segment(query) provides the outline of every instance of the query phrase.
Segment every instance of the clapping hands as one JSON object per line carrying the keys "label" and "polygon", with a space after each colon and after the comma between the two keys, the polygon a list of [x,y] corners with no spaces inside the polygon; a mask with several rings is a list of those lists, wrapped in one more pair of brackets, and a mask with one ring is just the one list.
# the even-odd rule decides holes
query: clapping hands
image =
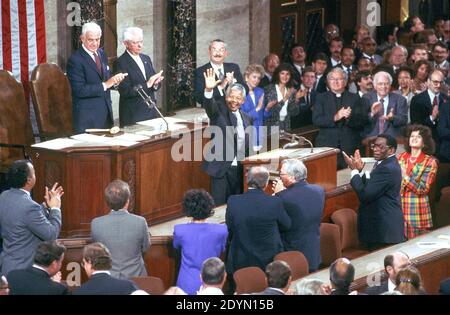
{"label": "clapping hands", "polygon": [[348,166],[351,170],[357,169],[360,173],[362,171],[364,167],[364,163],[360,155],[360,151],[358,150],[356,150],[353,157],[352,155],[348,156],[343,150],[342,152],[344,159]]}
{"label": "clapping hands", "polygon": [[48,208],[60,208],[61,206],[61,198],[64,193],[62,186],[58,186],[58,185],[57,181],[53,186],[51,190],[50,191],[46,185],[45,190],[45,194],[44,196],[45,202]]}

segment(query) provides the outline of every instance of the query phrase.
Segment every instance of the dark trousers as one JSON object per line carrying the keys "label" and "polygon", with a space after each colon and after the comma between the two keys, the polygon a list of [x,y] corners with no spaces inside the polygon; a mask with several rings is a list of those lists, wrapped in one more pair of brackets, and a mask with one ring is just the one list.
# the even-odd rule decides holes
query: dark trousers
{"label": "dark trousers", "polygon": [[227,200],[230,195],[241,194],[242,192],[242,167],[239,163],[238,166],[230,166],[224,176],[219,178],[217,177],[211,177],[211,194],[214,200],[216,206],[226,204]]}

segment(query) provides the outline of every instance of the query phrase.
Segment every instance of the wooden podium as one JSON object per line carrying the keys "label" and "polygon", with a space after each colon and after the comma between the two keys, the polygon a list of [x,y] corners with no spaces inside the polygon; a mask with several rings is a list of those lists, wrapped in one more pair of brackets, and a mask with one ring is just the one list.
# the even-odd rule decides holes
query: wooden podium
{"label": "wooden podium", "polygon": [[[65,194],[62,198],[62,229],[60,237],[64,238],[90,236],[90,224],[93,218],[109,213],[104,197],[104,189],[113,179],[121,179],[129,183],[132,194],[132,198],[129,211],[145,217],[149,225],[165,221],[181,216],[181,203],[183,195],[190,188],[203,188],[210,192],[210,178],[201,168],[201,161],[175,161],[172,157],[172,147],[174,143],[182,141],[186,148],[203,148],[203,140],[201,136],[204,126],[198,126],[194,129],[194,124],[186,123],[186,129],[177,131],[178,137],[172,136],[168,133],[154,136],[150,139],[129,147],[118,146],[72,147],[59,150],[54,150],[32,147],[32,158],[36,173],[36,184],[32,194],[37,202],[42,202],[46,186],[51,187],[56,181],[63,186]],[[191,151],[190,156],[194,156]]]}

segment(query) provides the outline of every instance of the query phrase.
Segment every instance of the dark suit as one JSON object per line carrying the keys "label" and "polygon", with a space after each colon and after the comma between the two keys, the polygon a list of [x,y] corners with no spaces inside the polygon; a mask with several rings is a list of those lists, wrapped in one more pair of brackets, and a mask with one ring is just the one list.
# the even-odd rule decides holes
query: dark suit
{"label": "dark suit", "polygon": [[[333,92],[329,91],[318,95],[315,101],[312,118],[314,126],[319,127],[319,133],[316,139],[316,146],[320,146],[331,147],[340,149],[348,154],[352,154],[358,147],[361,141],[360,134],[364,127],[367,121],[364,108],[358,95],[344,90],[339,99]],[[351,115],[349,119],[342,119],[336,122],[334,120],[334,115],[343,107],[350,107],[352,111]],[[346,168],[346,164],[341,154],[338,154],[338,169]]]}
{"label": "dark suit", "polygon": [[11,295],[64,295],[68,294],[68,290],[66,286],[51,280],[50,275],[44,271],[34,267],[30,267],[30,268],[22,270],[14,270],[9,273],[7,278],[9,285]]}
{"label": "dark suit", "polygon": [[450,162],[450,101],[448,101],[441,106],[440,117],[438,122],[437,131],[440,143],[440,147],[439,151],[438,156],[441,162]]}
{"label": "dark suit", "polygon": [[[293,63],[291,63],[293,79],[294,81],[294,88],[297,89],[301,86],[302,82],[302,73],[298,69]],[[300,68],[304,71],[304,69],[306,66],[306,65]]]}
{"label": "dark suit", "polygon": [[444,280],[440,283],[440,287],[439,292],[441,295],[450,295],[450,278],[446,278],[448,279]]}
{"label": "dark suit", "polygon": [[[209,61],[208,63],[196,69],[194,74],[195,78],[195,82],[194,97],[196,102],[203,105],[204,97],[203,98],[205,87],[205,83],[204,74],[207,69],[213,68]],[[238,83],[242,84],[244,87],[246,86],[238,65],[233,63],[223,63],[224,75],[225,77],[228,72],[234,72],[234,77]],[[221,98],[225,99],[220,94],[218,87],[215,87],[213,91],[214,92],[213,97],[214,99]],[[216,74],[216,80],[220,80],[219,79]],[[225,91],[222,91],[224,95],[225,95]]]}
{"label": "dark suit", "polygon": [[118,279],[113,277],[106,273],[101,272],[96,274],[92,275],[88,281],[81,285],[81,287],[75,290],[73,294],[76,295],[129,295],[138,289],[132,281],[123,279]]}
{"label": "dark suit", "polygon": [[270,287],[269,287],[264,290],[264,291],[257,293],[254,294],[256,295],[285,295],[285,293]]}
{"label": "dark suit", "polygon": [[[390,135],[396,138],[402,135],[402,129],[406,126],[408,119],[407,115],[408,109],[406,98],[401,95],[392,92],[388,94],[389,103],[385,114],[382,107],[382,111],[373,117],[370,117],[371,108],[374,103],[378,101],[378,97],[376,91],[372,91],[363,95],[363,99],[369,120],[369,124],[367,126],[365,134],[366,137],[373,137],[382,133]],[[384,121],[384,130],[380,131],[379,118],[384,114],[388,115],[392,110],[394,116],[392,121]]]}
{"label": "dark suit", "polygon": [[312,119],[312,110],[315,103],[317,95],[316,91],[311,91],[309,94],[309,100],[307,100],[305,96],[299,99],[299,114],[291,117],[291,126],[290,124],[291,129],[294,129],[303,127],[308,126],[313,124]]}
{"label": "dark suit", "polygon": [[327,73],[324,73],[320,78],[318,82],[317,81],[315,87],[314,91],[315,91],[319,94],[327,92]]}
{"label": "dark suit", "polygon": [[67,75],[71,85],[72,90],[73,122],[73,128],[76,133],[82,133],[88,128],[110,128],[113,123],[113,115],[111,103],[110,90],[105,91],[102,83],[108,80],[110,76],[107,57],[101,48],[97,52],[100,58],[102,69],[101,74],[97,69],[96,63],[88,53],[81,47],[70,56],[67,66]]}
{"label": "dark suit", "polygon": [[267,75],[264,75],[264,76],[260,81],[259,85],[257,86],[264,89],[265,87],[271,83],[271,78],[267,77]]}
{"label": "dark suit", "polygon": [[321,261],[320,250],[320,225],[323,213],[325,197],[324,189],[320,186],[306,183],[308,182],[304,180],[294,184],[277,194],[283,201],[284,206],[292,222],[291,227],[288,231],[282,233],[283,243],[286,251],[299,251],[304,254],[308,261],[310,271],[317,270]]}
{"label": "dark suit", "polygon": [[289,229],[291,225],[291,220],[284,209],[283,202],[279,197],[269,196],[259,189],[250,189],[245,194],[231,196],[228,200],[226,212],[226,224],[228,228],[230,237],[230,242],[227,261],[226,263],[227,271],[230,276],[238,269],[251,266],[256,266],[264,270],[267,264],[271,263],[274,256],[283,251],[283,245],[280,234],[281,231]]}
{"label": "dark suit", "polygon": [[157,89],[153,88],[147,88],[147,81],[156,73],[153,67],[151,59],[149,56],[142,54],[139,56],[144,64],[145,72],[145,78],[138,65],[126,50],[114,63],[114,73],[128,73],[128,76],[123,80],[119,86],[120,99],[119,104],[119,113],[120,125],[121,127],[134,124],[138,121],[148,120],[156,117],[157,113],[154,108],[150,109],[134,89],[135,85],[141,85],[154,102],[156,103],[155,92]]}
{"label": "dark suit", "polygon": [[365,293],[369,295],[380,295],[383,293],[388,291],[388,280],[384,280],[386,281],[382,281],[379,286],[375,286],[369,287],[366,289]]}
{"label": "dark suit", "polygon": [[[207,174],[211,176],[211,193],[216,205],[222,204],[226,203],[228,196],[234,194],[238,194],[242,192],[242,168],[238,162],[238,167],[232,166],[233,158],[237,156],[238,160],[243,158],[242,153],[238,153],[238,143],[236,128],[229,128],[237,126],[237,119],[225,103],[224,99],[210,99],[204,98],[203,104],[210,121],[211,131],[214,135],[214,128],[219,128],[221,133],[222,138],[211,150],[207,155],[203,164],[203,168]],[[243,123],[245,129],[253,124],[252,118],[241,110],[239,110]],[[249,151],[249,140],[255,138],[247,133],[245,135],[245,142],[244,155],[247,156]]]}
{"label": "dark suit", "polygon": [[368,243],[389,244],[393,244],[403,242],[406,240],[404,233],[404,222],[403,213],[400,200],[400,188],[402,179],[400,166],[395,155],[394,155],[380,162],[370,174],[370,179],[357,175],[353,176],[350,183],[357,195],[360,202],[358,213],[358,232],[360,241]]}

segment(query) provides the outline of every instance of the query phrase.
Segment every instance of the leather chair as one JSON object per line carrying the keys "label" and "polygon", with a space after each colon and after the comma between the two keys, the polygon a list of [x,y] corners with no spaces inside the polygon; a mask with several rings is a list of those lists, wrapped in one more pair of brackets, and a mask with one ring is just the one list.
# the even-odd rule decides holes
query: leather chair
{"label": "leather chair", "polygon": [[73,134],[72,117],[72,101],[70,83],[66,76],[56,64],[47,63],[39,64],[33,71],[31,77],[30,86],[33,103],[41,139],[46,140],[54,138],[69,136]]}
{"label": "leather chair", "polygon": [[134,282],[137,286],[140,289],[152,295],[160,295],[164,294],[165,290],[164,284],[162,280],[163,279],[161,279],[157,277],[149,276],[147,277],[132,277],[130,280]]}
{"label": "leather chair", "polygon": [[292,281],[294,281],[305,276],[309,274],[309,267],[308,262],[306,258],[302,252],[298,251],[285,251],[287,252],[282,252],[276,255],[273,260],[279,260],[284,261],[290,266],[291,270]]}
{"label": "leather chair", "polygon": [[361,248],[358,238],[357,225],[357,216],[356,212],[352,209],[347,208],[343,208],[336,211],[331,214],[331,219],[335,224],[339,226],[342,250],[342,257],[345,257],[351,260],[369,253],[368,251]]}
{"label": "leather chair", "polygon": [[331,265],[334,261],[342,256],[342,249],[340,237],[340,232],[339,228],[336,224],[328,223],[321,223],[320,228],[320,241],[321,263],[321,267],[327,267]]}
{"label": "leather chair", "polygon": [[236,285],[235,294],[247,294],[256,293],[264,291],[267,287],[267,282],[265,274],[260,268],[256,267],[246,267],[238,270],[234,272],[233,277],[234,281]]}
{"label": "leather chair", "polygon": [[16,160],[28,158],[29,147],[34,141],[32,131],[29,109],[26,100],[22,84],[16,80],[12,74],[5,70],[0,70],[0,161],[0,171],[1,175],[0,182],[0,189],[5,188],[5,175],[10,165]]}

